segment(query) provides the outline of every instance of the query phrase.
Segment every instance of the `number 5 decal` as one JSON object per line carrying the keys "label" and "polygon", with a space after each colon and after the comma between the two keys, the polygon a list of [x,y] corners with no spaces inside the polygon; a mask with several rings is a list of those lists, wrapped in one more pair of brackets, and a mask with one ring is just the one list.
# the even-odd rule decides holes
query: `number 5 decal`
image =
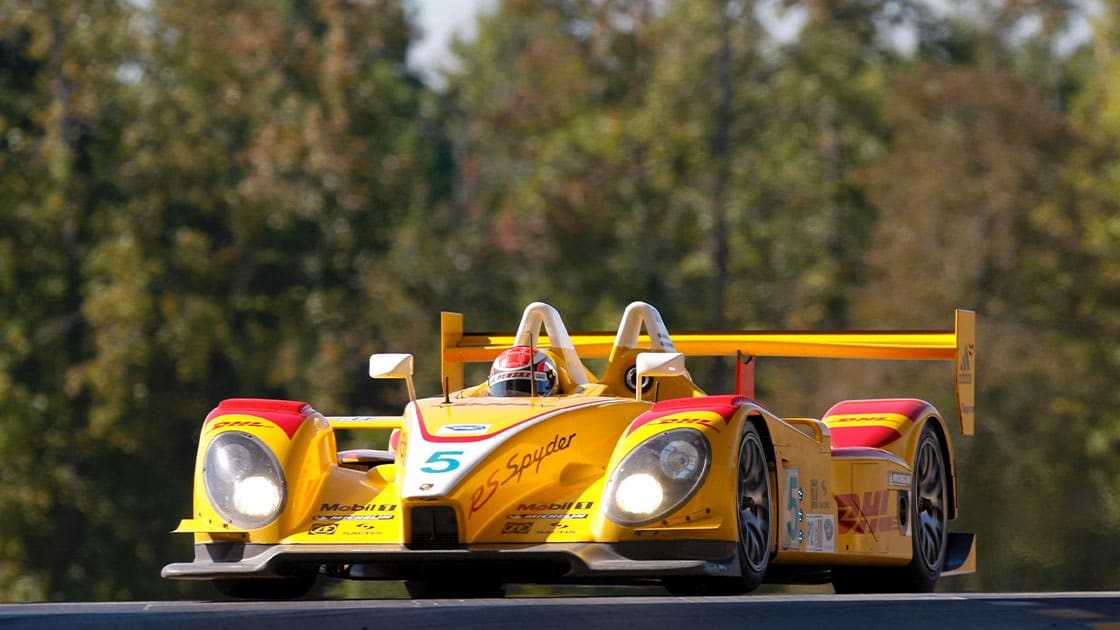
{"label": "number 5 decal", "polygon": [[442,473],[449,472],[458,468],[460,463],[457,457],[463,455],[464,451],[440,451],[432,454],[425,463],[430,464],[419,469],[423,472],[430,473]]}

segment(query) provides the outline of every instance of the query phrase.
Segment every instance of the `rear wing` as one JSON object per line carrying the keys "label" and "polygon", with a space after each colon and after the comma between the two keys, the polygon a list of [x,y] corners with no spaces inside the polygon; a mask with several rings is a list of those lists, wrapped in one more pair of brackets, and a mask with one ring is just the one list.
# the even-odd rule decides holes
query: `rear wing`
{"label": "rear wing", "polygon": [[[931,360],[952,361],[960,427],[962,434],[973,435],[975,423],[975,312],[958,309],[955,313],[955,329],[946,331],[796,332],[744,331],[722,331],[679,333],[671,336],[675,350],[689,356],[750,356],[906,360]],[[462,314],[445,312],[441,316],[441,343],[442,373],[447,391],[463,389],[463,363],[492,361],[504,350],[516,344],[516,334],[464,333]],[[616,334],[612,332],[570,333],[570,340],[580,358],[609,358],[614,350]],[[644,347],[653,347],[648,334],[639,338]],[[547,346],[547,338],[541,338],[540,345]]]}

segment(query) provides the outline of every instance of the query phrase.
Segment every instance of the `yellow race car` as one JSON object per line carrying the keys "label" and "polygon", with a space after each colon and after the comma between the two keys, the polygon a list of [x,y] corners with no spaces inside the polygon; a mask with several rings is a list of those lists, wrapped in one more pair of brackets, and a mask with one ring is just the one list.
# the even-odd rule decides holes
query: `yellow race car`
{"label": "yellow race car", "polygon": [[[974,422],[975,313],[957,310],[955,330],[928,332],[702,332],[671,335],[655,307],[638,301],[627,306],[616,333],[568,333],[556,308],[541,302],[528,305],[514,334],[465,334],[461,314],[442,314],[442,395],[417,399],[412,382],[412,354],[376,354],[370,357],[370,377],[405,380],[411,400],[401,416],[324,416],[304,402],[255,399],[225,399],[203,423],[195,471],[193,512],[174,531],[194,535],[195,561],[166,565],[165,578],[211,580],[221,592],[236,597],[289,598],[307,593],[319,575],[356,579],[404,580],[412,596],[497,595],[506,583],[661,583],[672,593],[727,594],[752,591],[763,582],[832,583],[838,592],[931,591],[940,575],[974,571],[975,536],[949,532],[948,523],[958,515],[953,451],[944,419],[928,402],[909,398],[842,401],[818,419],[780,417],[754,400],[753,357],[767,356],[943,360],[952,362],[962,435],[972,434]],[[685,364],[685,356],[735,356],[736,393],[710,396],[696,386]],[[387,450],[338,450],[336,431],[391,431]],[[464,381],[464,363],[491,362],[486,381],[468,386]],[[584,365],[590,359],[606,359],[600,376]]]}

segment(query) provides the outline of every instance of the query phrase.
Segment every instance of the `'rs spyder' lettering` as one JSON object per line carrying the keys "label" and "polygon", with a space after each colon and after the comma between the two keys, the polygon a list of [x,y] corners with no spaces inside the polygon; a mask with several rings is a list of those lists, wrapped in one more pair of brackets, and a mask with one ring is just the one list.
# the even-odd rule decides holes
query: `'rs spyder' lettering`
{"label": "'rs spyder' lettering", "polygon": [[494,470],[490,474],[485,484],[477,487],[474,491],[471,498],[471,507],[468,518],[483,507],[498,490],[499,484],[495,478],[498,471]]}
{"label": "'rs spyder' lettering", "polygon": [[535,465],[534,473],[539,473],[540,465],[544,460],[552,455],[570,447],[576,433],[565,436],[555,435],[551,441],[544,445],[540,446],[532,452],[523,455],[516,453],[510,456],[506,467],[512,472],[501,482],[504,484],[512,480],[519,483],[524,472]]}

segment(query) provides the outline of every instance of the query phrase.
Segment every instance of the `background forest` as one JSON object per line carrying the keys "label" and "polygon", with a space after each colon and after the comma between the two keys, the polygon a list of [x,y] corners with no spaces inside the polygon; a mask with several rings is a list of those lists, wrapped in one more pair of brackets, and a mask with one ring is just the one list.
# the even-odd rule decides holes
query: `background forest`
{"label": "background forest", "polygon": [[[371,351],[414,352],[423,393],[437,392],[438,311],[462,311],[471,330],[511,329],[527,301],[555,304],[572,330],[614,330],[624,304],[639,298],[658,306],[672,332],[709,328],[951,328],[955,306],[979,311],[977,436],[957,443],[963,506],[957,529],[979,532],[979,573],[941,581],[942,590],[1120,589],[1120,183],[1120,9],[1115,3],[1072,0],[503,0],[479,20],[476,38],[455,45],[456,64],[428,84],[405,63],[409,46],[421,38],[411,3],[387,0],[110,1],[0,0],[0,601],[210,597],[209,589],[159,579],[161,565],[191,558],[190,538],[168,533],[190,509],[191,474],[201,419],[223,397],[254,396],[309,400],[324,414],[396,412],[405,393],[364,376]],[[759,397],[781,415],[820,416],[838,398],[901,394],[926,397],[952,415],[951,366],[762,362]],[[712,392],[725,376],[716,365],[706,370]]]}

